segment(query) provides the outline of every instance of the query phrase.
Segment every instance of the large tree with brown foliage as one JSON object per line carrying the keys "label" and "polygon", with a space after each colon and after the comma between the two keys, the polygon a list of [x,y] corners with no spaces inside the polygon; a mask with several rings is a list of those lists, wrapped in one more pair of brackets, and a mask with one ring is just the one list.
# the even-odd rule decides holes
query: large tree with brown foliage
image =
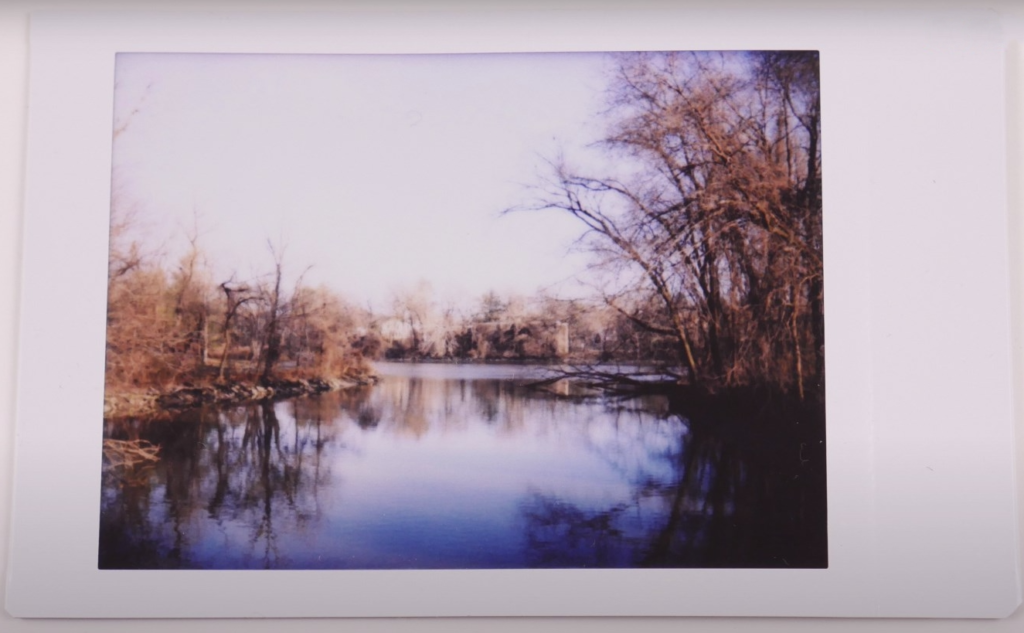
{"label": "large tree with brown foliage", "polygon": [[672,342],[678,380],[710,390],[733,386],[764,386],[805,396],[823,394],[824,366],[823,281],[819,75],[816,52],[757,52],[753,53],[645,53],[620,55],[609,91],[609,130],[600,148],[611,166],[607,173],[585,174],[562,162],[556,165],[534,208],[562,211],[578,219],[586,229],[584,243],[597,257],[606,276],[605,301],[640,330]]}

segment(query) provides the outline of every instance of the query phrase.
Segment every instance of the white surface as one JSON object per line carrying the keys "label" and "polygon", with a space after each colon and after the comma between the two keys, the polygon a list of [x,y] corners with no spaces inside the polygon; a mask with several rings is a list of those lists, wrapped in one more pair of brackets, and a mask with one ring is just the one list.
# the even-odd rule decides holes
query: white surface
{"label": "white surface", "polygon": [[[730,36],[749,30],[736,49],[779,42],[822,49],[829,358],[829,436],[832,567],[804,587],[777,581],[787,573],[697,574],[693,593],[679,587],[696,578],[686,569],[645,597],[676,605],[715,608],[700,592],[715,592],[716,576],[742,604],[726,605],[727,612],[770,611],[797,602],[808,612],[842,616],[836,601],[845,602],[848,612],[884,614],[963,613],[966,604],[1007,605],[1006,597],[989,593],[993,579],[977,575],[982,567],[1004,574],[1015,553],[1007,557],[1006,509],[997,502],[1008,492],[1010,440],[998,435],[1007,415],[1006,298],[1001,218],[983,209],[1001,204],[999,135],[1003,112],[999,98],[1001,41],[965,43],[964,34],[986,35],[986,15],[967,20],[876,19],[849,14],[826,35],[804,23],[798,33],[769,28],[757,15],[731,22]],[[65,419],[56,406],[78,413],[79,425],[39,427],[36,447],[65,457],[61,466],[42,462],[36,483],[44,483],[61,503],[42,506],[45,495],[19,501],[15,521],[24,512],[54,512],[54,521],[29,535],[47,550],[27,548],[14,552],[14,560],[45,563],[22,568],[43,587],[20,596],[24,607],[47,608],[74,596],[87,609],[139,605],[131,594],[164,601],[167,614],[180,614],[185,606],[227,585],[241,607],[291,607],[307,614],[367,586],[324,592],[322,585],[300,588],[283,573],[280,588],[248,587],[252,577],[226,572],[212,589],[184,574],[188,587],[135,578],[119,586],[77,585],[94,565],[98,482],[95,456],[73,447],[99,443],[75,397],[98,411],[102,376],[68,363],[64,382],[52,363],[35,366],[62,385],[60,398],[47,391],[22,406],[54,407],[46,419]],[[101,160],[69,163],[86,188],[47,188],[40,195],[69,197],[64,203],[85,210],[58,226],[41,227],[34,216],[29,220],[26,271],[53,272],[53,284],[65,283],[76,271],[105,270],[104,223],[97,244],[94,212],[106,208],[85,203],[105,196],[88,169],[107,169]],[[92,130],[86,115],[91,85],[85,70],[88,55],[76,50],[75,68],[64,67],[62,81],[81,81],[82,119],[68,120],[52,156],[66,161],[73,137],[109,147],[109,130]],[[638,613],[651,611],[636,588],[574,578],[569,590],[582,608],[622,606],[622,595],[638,597],[628,606]],[[464,579],[466,594],[435,596],[424,608],[486,608],[496,588],[475,582],[486,575]],[[81,307],[82,327],[57,344],[72,347],[102,328],[102,320],[87,317],[103,296],[87,293],[63,298]],[[48,265],[34,256],[33,230],[58,239],[64,226],[66,241],[46,241],[77,264]],[[539,29],[534,22],[507,45],[528,48],[546,34],[566,46],[565,30],[549,19]],[[17,226],[18,152],[4,152],[13,193],[1,221]],[[713,33],[688,21],[687,47],[729,47]],[[386,595],[393,600],[377,607],[393,611],[404,590],[392,583],[366,600]],[[423,38],[428,20],[406,18],[408,39]],[[755,621],[701,621],[702,626],[770,627]],[[527,598],[520,592],[496,597],[521,613]],[[971,251],[973,269],[948,253],[952,247]],[[918,257],[892,260],[910,237]],[[3,119],[15,141],[21,138],[17,114]],[[879,136],[889,148],[916,142],[909,151],[878,153]],[[277,21],[258,38],[259,45],[283,33]],[[478,49],[501,45],[501,39],[479,33]],[[622,48],[651,46],[658,29],[646,29],[642,41]],[[862,572],[871,567],[891,572],[866,584]],[[46,322],[33,320],[26,344],[46,330]],[[586,621],[588,629],[626,624],[621,620]],[[22,298],[30,308],[35,298],[32,282],[23,285]],[[152,34],[135,32],[148,51],[159,42]],[[937,212],[979,208],[975,213],[942,214],[946,222],[934,223]],[[956,397],[965,393],[990,395],[989,403]],[[875,412],[873,429],[862,424],[868,405]],[[950,294],[974,295],[973,301],[950,302]],[[906,184],[936,180],[935,190]],[[569,628],[574,621],[545,621],[547,625]],[[893,111],[913,111],[916,116],[893,119]],[[866,231],[885,226],[869,245]],[[884,68],[882,75],[864,74],[864,67]],[[923,309],[941,317],[920,320]],[[396,623],[354,623],[373,628]],[[474,591],[481,591],[480,600],[467,602]],[[644,620],[649,627],[672,621]],[[566,608],[565,595],[553,608]],[[12,230],[1,233],[16,244]]]}

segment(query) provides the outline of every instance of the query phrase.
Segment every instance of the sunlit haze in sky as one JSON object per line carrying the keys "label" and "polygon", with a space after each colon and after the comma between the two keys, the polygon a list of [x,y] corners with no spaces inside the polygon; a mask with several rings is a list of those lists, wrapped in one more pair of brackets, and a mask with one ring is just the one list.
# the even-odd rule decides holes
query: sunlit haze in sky
{"label": "sunlit haze in sky", "polygon": [[114,204],[135,209],[146,243],[173,258],[183,251],[185,230],[198,218],[201,244],[217,282],[233,274],[242,279],[267,272],[272,265],[267,240],[286,245],[285,270],[292,278],[311,264],[305,283],[327,285],[353,301],[386,309],[394,292],[427,279],[440,297],[465,303],[490,290],[529,295],[544,287],[554,294],[579,294],[571,278],[586,266],[585,254],[567,254],[582,225],[553,211],[501,214],[501,210],[533,200],[529,187],[547,173],[546,162],[563,153],[576,165],[585,165],[605,127],[601,119],[609,58],[599,54],[545,55],[346,56],[121,54],[117,57],[114,128]]}

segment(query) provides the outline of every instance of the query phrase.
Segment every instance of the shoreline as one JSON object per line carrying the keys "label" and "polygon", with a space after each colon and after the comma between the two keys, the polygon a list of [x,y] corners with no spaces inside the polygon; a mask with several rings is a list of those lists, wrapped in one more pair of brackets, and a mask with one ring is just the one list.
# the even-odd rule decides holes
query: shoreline
{"label": "shoreline", "polygon": [[209,405],[226,405],[258,402],[338,391],[376,384],[378,378],[372,375],[360,378],[314,378],[290,380],[284,379],[272,380],[269,384],[263,385],[244,383],[218,384],[202,386],[180,386],[164,391],[151,390],[134,392],[130,391],[107,392],[104,396],[104,409],[103,416],[104,420],[151,416]]}
{"label": "shoreline", "polygon": [[423,358],[383,358],[370,362],[376,362],[406,364],[414,364],[489,365],[558,365],[574,364],[571,360],[552,358],[490,358],[486,359],[422,357]]}
{"label": "shoreline", "polygon": [[662,362],[654,360],[603,360],[598,359],[543,357],[509,358],[450,358],[424,357],[422,358],[383,358],[371,361],[371,363],[424,364],[465,365],[525,365],[548,366],[618,366],[641,367],[656,367],[661,366]]}

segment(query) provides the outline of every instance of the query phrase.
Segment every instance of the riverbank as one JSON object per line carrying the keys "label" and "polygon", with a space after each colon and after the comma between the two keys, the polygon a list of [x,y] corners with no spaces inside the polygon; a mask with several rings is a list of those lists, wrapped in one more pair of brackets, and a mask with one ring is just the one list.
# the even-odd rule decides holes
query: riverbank
{"label": "riverbank", "polygon": [[357,378],[315,378],[288,380],[272,380],[262,385],[240,383],[177,387],[162,392],[154,390],[107,392],[104,399],[104,418],[109,419],[153,415],[163,412],[175,411],[207,405],[228,405],[320,394],[332,391],[337,391],[375,384],[378,377],[371,375]]}
{"label": "riverbank", "polygon": [[397,357],[393,358],[385,357],[376,362],[411,364],[471,365],[545,365],[556,366],[577,363],[583,361],[552,357],[528,357],[504,358],[500,357],[490,358],[474,358],[438,357],[427,356],[423,357]]}

